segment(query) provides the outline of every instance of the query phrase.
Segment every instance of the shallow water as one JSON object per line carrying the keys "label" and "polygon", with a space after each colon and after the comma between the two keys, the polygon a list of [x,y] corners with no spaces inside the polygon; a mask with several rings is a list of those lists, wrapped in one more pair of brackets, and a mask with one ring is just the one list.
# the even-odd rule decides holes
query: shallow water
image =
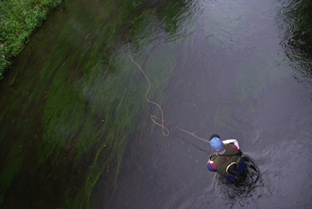
{"label": "shallow water", "polygon": [[135,143],[129,144],[126,156],[126,164],[122,171],[115,196],[111,200],[111,208],[231,208],[310,208],[309,197],[311,197],[311,170],[308,162],[311,158],[310,150],[312,145],[311,124],[311,87],[302,84],[294,79],[296,72],[292,62],[285,57],[283,45],[279,44],[284,35],[279,26],[280,22],[279,4],[273,1],[234,1],[197,1],[192,17],[186,20],[192,27],[184,32],[189,35],[178,43],[181,47],[179,61],[180,65],[176,67],[167,89],[168,99],[164,105],[165,119],[202,137],[207,138],[214,133],[218,133],[224,138],[236,138],[239,142],[242,150],[254,159],[262,174],[263,185],[257,187],[248,195],[233,194],[230,189],[216,190],[213,175],[204,167],[211,152],[208,145],[186,134],[172,128],[169,137],[162,136],[159,128],[151,137],[149,133],[135,139]]}
{"label": "shallow water", "polygon": [[[31,41],[1,84],[1,155],[1,194],[0,203],[6,208],[196,208],[310,208],[312,192],[311,171],[310,166],[312,142],[311,60],[303,43],[309,46],[309,37],[296,35],[303,31],[309,34],[310,26],[295,28],[299,21],[310,15],[309,2],[281,1],[228,1],[224,0],[212,1],[201,0],[185,1],[133,1],[121,0],[112,2],[95,0],[91,2],[75,1],[65,1],[58,10],[53,13],[42,28],[33,36]],[[237,138],[243,152],[252,158],[261,172],[262,182],[250,191],[238,191],[215,180],[215,176],[207,170],[206,163],[211,152],[208,144],[180,131],[177,126],[206,139],[213,133],[217,133],[223,138]],[[129,50],[137,63],[146,71],[152,86],[149,96],[163,107],[164,118],[169,124],[170,136],[164,137],[160,127],[154,125],[149,118],[150,114],[159,115],[159,109],[143,100],[148,84],[129,57]]]}

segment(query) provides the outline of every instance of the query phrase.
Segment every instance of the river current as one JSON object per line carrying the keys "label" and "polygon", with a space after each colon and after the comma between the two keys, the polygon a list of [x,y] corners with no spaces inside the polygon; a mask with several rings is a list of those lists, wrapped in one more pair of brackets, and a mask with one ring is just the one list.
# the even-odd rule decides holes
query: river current
{"label": "river current", "polygon": [[[36,32],[0,85],[1,91],[1,139],[1,205],[5,208],[130,208],[168,209],[237,208],[311,208],[312,187],[310,162],[312,158],[312,84],[310,51],[311,29],[309,21],[312,7],[310,1],[239,0],[235,1],[221,0],[161,0],[73,1],[67,0],[49,16],[43,27]],[[243,153],[251,159],[258,169],[259,180],[237,187],[219,181],[215,175],[207,170],[206,163],[212,152],[208,144],[180,130],[179,127],[206,139],[216,132],[223,139],[237,139]],[[152,83],[148,97],[162,106],[165,123],[170,132],[168,136],[162,135],[162,129],[150,120],[150,114],[160,117],[159,109],[145,100],[144,96],[148,88],[148,84],[138,67],[143,69]],[[139,66],[130,61],[129,52]]]}

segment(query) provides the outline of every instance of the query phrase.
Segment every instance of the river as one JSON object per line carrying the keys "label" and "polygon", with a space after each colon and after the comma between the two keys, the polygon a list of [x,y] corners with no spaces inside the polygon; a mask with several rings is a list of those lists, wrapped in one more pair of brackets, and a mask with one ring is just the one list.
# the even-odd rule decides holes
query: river
{"label": "river", "polygon": [[[236,1],[220,0],[120,0],[112,1],[104,0],[80,1],[65,0],[49,17],[42,27],[35,33],[0,85],[1,90],[0,135],[1,150],[0,203],[2,208],[130,208],[169,208],[311,208],[312,187],[310,162],[312,143],[311,26],[311,1],[240,0]],[[212,152],[208,144],[182,131],[176,126],[207,139],[216,132],[224,139],[233,138],[237,139],[243,152],[253,160],[259,169],[262,182],[238,188],[216,181],[215,175],[207,170],[206,163]],[[149,85],[138,67],[143,69],[151,83],[149,98],[161,105],[169,132],[169,136],[164,136],[160,127],[155,125],[150,119],[151,114],[161,117],[159,109],[143,98]],[[132,62],[131,55],[139,67]]]}

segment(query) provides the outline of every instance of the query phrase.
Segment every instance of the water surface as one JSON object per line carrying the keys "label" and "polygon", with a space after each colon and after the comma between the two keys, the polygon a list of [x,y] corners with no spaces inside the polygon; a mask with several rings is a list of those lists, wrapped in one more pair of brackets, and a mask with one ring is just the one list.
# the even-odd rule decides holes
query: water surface
{"label": "water surface", "polygon": [[[310,198],[312,194],[311,170],[309,164],[311,160],[312,135],[310,58],[301,42],[309,46],[308,37],[295,35],[296,30],[310,34],[310,28],[304,20],[310,13],[309,2],[263,0],[209,1],[204,0],[140,1],[119,0],[114,2],[94,0],[90,2],[78,1],[65,1],[34,36],[1,85],[1,159],[6,159],[1,163],[0,190],[2,207],[9,208],[208,208],[311,208]],[[175,128],[178,126],[206,139],[216,132],[223,138],[237,138],[242,150],[255,161],[261,172],[262,182],[251,191],[234,191],[215,181],[213,174],[206,169],[206,162],[211,153],[209,145]],[[150,78],[152,87],[149,97],[163,106],[165,120],[169,123],[170,135],[165,137],[160,129],[148,118],[151,113],[159,116],[159,110],[144,100],[147,83],[140,71],[131,61],[129,52]]]}

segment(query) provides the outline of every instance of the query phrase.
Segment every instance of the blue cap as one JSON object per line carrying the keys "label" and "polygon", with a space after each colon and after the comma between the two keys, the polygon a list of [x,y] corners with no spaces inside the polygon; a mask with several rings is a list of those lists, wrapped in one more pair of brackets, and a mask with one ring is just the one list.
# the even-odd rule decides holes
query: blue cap
{"label": "blue cap", "polygon": [[216,152],[220,152],[224,147],[224,145],[219,137],[213,137],[210,141],[211,148]]}

